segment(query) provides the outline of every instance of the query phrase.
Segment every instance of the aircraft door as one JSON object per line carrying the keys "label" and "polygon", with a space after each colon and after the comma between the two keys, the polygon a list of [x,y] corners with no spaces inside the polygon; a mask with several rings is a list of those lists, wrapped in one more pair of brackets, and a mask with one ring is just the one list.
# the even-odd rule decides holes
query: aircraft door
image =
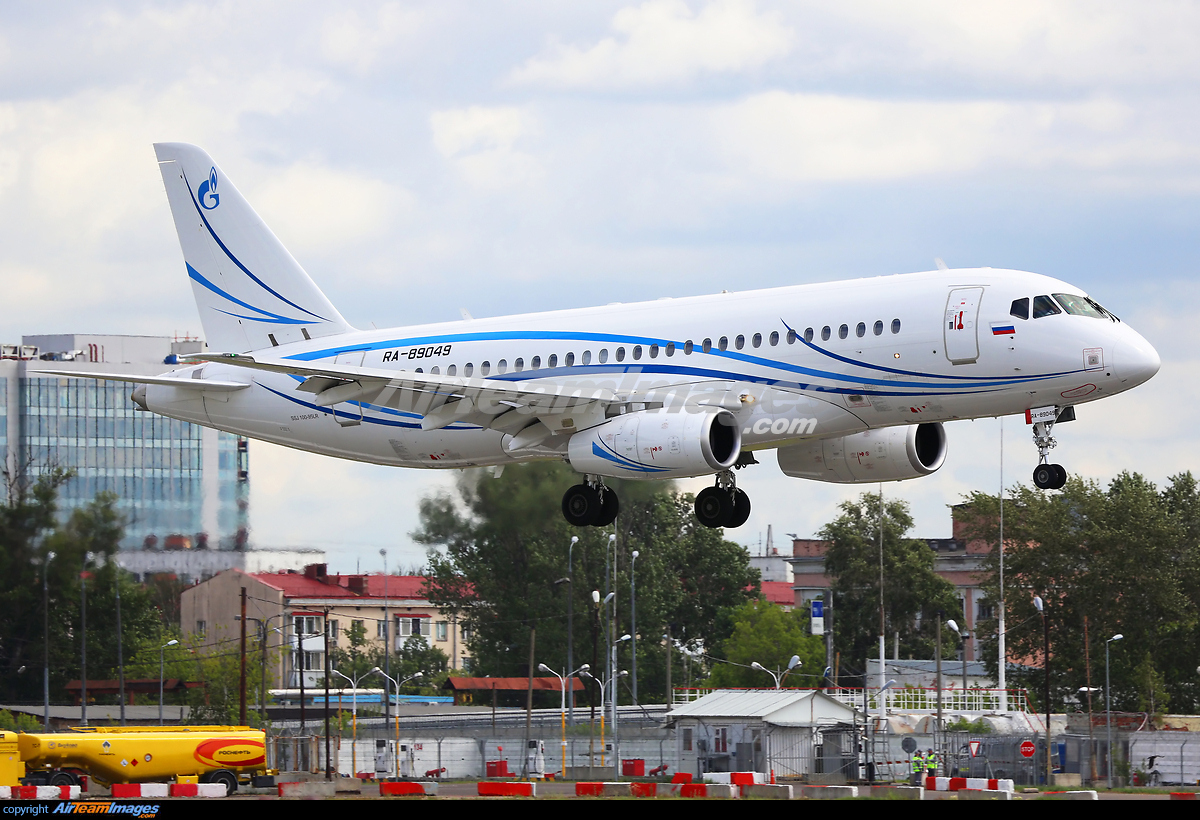
{"label": "aircraft door", "polygon": [[948,297],[943,325],[945,353],[952,365],[975,363],[979,354],[977,330],[979,310],[983,291],[982,287],[953,288]]}

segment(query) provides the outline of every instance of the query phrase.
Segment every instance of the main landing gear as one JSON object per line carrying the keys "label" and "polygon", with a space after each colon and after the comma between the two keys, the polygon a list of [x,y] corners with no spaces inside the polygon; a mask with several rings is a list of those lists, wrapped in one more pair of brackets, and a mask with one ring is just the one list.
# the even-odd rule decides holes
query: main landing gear
{"label": "main landing gear", "polygon": [[608,526],[614,522],[619,511],[619,501],[616,492],[603,484],[603,479],[595,476],[584,476],[584,483],[573,486],[566,491],[562,500],[562,512],[567,522],[575,526]]}
{"label": "main landing gear", "polygon": [[1034,469],[1032,478],[1036,487],[1044,490],[1048,489],[1053,490],[1061,489],[1066,483],[1068,475],[1066,470],[1061,465],[1048,463],[1048,453],[1058,442],[1050,435],[1055,422],[1053,421],[1037,422],[1033,424],[1033,438],[1039,452],[1039,465]]}
{"label": "main landing gear", "polygon": [[694,509],[696,517],[702,525],[711,528],[725,527],[730,528],[740,527],[747,521],[751,511],[751,505],[748,495],[743,491],[737,488],[732,471],[727,470],[716,474],[716,485],[703,490],[696,496]]}

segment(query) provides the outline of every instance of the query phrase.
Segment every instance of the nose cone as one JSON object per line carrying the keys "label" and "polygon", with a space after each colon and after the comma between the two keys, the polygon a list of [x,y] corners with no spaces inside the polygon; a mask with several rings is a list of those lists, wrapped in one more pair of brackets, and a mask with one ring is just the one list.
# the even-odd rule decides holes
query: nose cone
{"label": "nose cone", "polygon": [[1158,372],[1161,366],[1161,359],[1153,346],[1136,332],[1130,331],[1118,349],[1115,364],[1116,371],[1122,387],[1126,389],[1146,382]]}

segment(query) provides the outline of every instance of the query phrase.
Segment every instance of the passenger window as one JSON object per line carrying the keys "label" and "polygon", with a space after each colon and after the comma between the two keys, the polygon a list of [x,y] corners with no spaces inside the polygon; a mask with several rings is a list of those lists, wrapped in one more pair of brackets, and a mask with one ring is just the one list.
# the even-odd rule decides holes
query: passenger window
{"label": "passenger window", "polygon": [[693,351],[693,342],[690,340],[686,340],[684,346],[684,355],[691,355]]}
{"label": "passenger window", "polygon": [[642,355],[642,349],[640,345],[632,347],[632,357],[635,361],[640,359]]}
{"label": "passenger window", "polygon": [[898,334],[901,329],[901,321],[897,318],[892,320],[891,327],[891,334]]}
{"label": "passenger window", "polygon": [[884,327],[882,320],[877,320],[874,324],[873,328],[873,332],[875,336],[879,336],[882,334]]}
{"label": "passenger window", "polygon": [[830,326],[824,326],[821,331],[821,337],[822,341],[828,341],[831,337],[831,330]]}
{"label": "passenger window", "polygon": [[859,322],[856,327],[856,336],[860,338],[864,337],[866,332],[866,328],[865,323]]}
{"label": "passenger window", "polygon": [[675,350],[675,344],[672,342],[667,344],[665,351],[667,357],[673,357]]}
{"label": "passenger window", "polygon": [[464,367],[464,376],[470,377],[473,373],[473,367],[474,369],[473,363],[467,363]]}
{"label": "passenger window", "polygon": [[424,369],[419,367],[417,369],[416,367],[415,373],[421,374],[425,371],[422,370]]}
{"label": "passenger window", "polygon": [[711,349],[712,344],[710,338],[704,338],[702,345],[702,351],[705,353],[709,353]]}
{"label": "passenger window", "polygon": [[1040,318],[1061,313],[1062,311],[1048,295],[1041,295],[1034,298],[1032,314],[1034,319]]}
{"label": "passenger window", "polygon": [[790,345],[795,343],[797,336],[795,330],[789,329],[786,339],[788,344]]}
{"label": "passenger window", "polygon": [[757,349],[761,346],[762,342],[762,335],[759,333],[755,333],[752,338],[752,346]]}
{"label": "passenger window", "polygon": [[608,358],[608,353],[607,349],[602,349],[599,353],[598,359],[601,364],[607,363]]}
{"label": "passenger window", "polygon": [[548,368],[553,368],[557,367],[558,361],[557,354],[552,354],[548,357],[547,364]]}
{"label": "passenger window", "polygon": [[591,355],[590,350],[585,350],[582,355],[581,360],[581,365],[586,365],[590,364],[591,359]]}
{"label": "passenger window", "polygon": [[504,359],[500,359],[497,364],[497,369],[498,373],[502,374],[506,372],[507,368],[507,361]]}
{"label": "passenger window", "polygon": [[777,331],[773,331],[770,335],[769,340],[769,344],[773,347],[778,345],[779,339],[779,335]]}
{"label": "passenger window", "polygon": [[541,363],[540,356],[534,356],[531,361],[531,368],[535,370],[540,369]]}
{"label": "passenger window", "polygon": [[658,344],[651,344],[649,347],[649,354],[652,359],[657,357],[659,350]]}
{"label": "passenger window", "polygon": [[490,362],[485,361],[480,364],[480,373],[483,377],[489,375],[490,369]]}
{"label": "passenger window", "polygon": [[1030,300],[1027,296],[1013,301],[1011,305],[1010,312],[1011,316],[1025,320],[1029,320],[1029,304]]}
{"label": "passenger window", "polygon": [[514,371],[519,372],[523,371],[524,367],[524,362],[523,358],[517,358],[514,363]]}
{"label": "passenger window", "polygon": [[448,376],[456,376],[456,365],[452,365],[448,366],[447,371]]}
{"label": "passenger window", "polygon": [[570,367],[574,365],[575,357],[574,352],[568,352],[564,358],[564,362],[565,366]]}
{"label": "passenger window", "polygon": [[735,349],[739,350],[743,349],[745,343],[745,339],[744,335],[739,334],[735,339]]}
{"label": "passenger window", "polygon": [[838,334],[840,339],[846,339],[848,335],[848,327],[846,324],[842,324],[839,328]]}
{"label": "passenger window", "polygon": [[431,374],[435,375],[439,375],[440,373],[440,368],[437,366],[435,366],[431,368]]}
{"label": "passenger window", "polygon": [[722,336],[718,343],[719,350],[723,352],[727,350],[728,345],[728,341],[727,337]]}
{"label": "passenger window", "polygon": [[810,327],[805,329],[804,338],[806,342],[811,343],[814,336],[814,329]]}
{"label": "passenger window", "polygon": [[625,349],[622,347],[618,347],[616,351],[616,361],[620,362],[624,361],[625,357]]}

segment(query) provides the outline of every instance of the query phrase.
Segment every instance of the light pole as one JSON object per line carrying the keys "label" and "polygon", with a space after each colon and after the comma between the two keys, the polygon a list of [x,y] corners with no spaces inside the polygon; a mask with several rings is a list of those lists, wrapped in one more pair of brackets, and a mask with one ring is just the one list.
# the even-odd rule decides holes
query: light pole
{"label": "light pole", "polygon": [[[567,669],[574,668],[573,656],[573,547],[579,540],[579,536],[572,536],[568,550],[568,570],[567,574],[568,594],[568,601],[567,624],[568,629],[567,644]],[[570,725],[574,726],[574,708],[575,702],[574,691],[573,688],[568,701],[568,717]]]}
{"label": "light pole", "polygon": [[751,668],[771,675],[774,680],[776,690],[781,689],[782,680],[790,672],[797,667],[802,666],[802,662],[798,655],[793,655],[788,664],[786,670],[773,671],[763,666],[757,661],[751,663]]}
{"label": "light pole", "polygon": [[1106,641],[1106,684],[1105,688],[1106,714],[1107,752],[1106,777],[1107,787],[1110,791],[1112,787],[1112,780],[1111,771],[1113,759],[1111,719],[1111,692],[1110,669],[1110,643],[1124,639],[1122,634],[1118,633]]}
{"label": "light pole", "polygon": [[[605,721],[603,706],[606,686],[614,691],[616,682],[619,678],[628,677],[629,671],[622,670],[613,677],[607,680],[595,677],[588,672],[579,672],[580,676],[589,678],[598,683],[601,689],[601,701],[602,705],[600,726],[601,730],[601,768],[605,768],[604,755]],[[617,776],[619,780],[618,751],[616,729],[615,724],[613,728],[614,744],[614,770],[618,771]]]}
{"label": "light pole", "polygon": [[[379,553],[383,561],[383,568],[384,572],[383,583],[384,600],[383,605],[384,672],[390,674],[390,656],[392,649],[390,638],[390,622],[388,606],[388,585],[387,552],[386,548],[380,548]],[[390,714],[390,692],[386,683],[385,686],[384,721],[385,728]],[[385,674],[388,680],[392,679]]]}
{"label": "light pole", "polygon": [[631,649],[632,657],[631,664],[632,674],[631,683],[633,704],[638,705],[637,674],[636,639],[636,561],[640,554],[637,549],[631,552],[631,628],[630,633],[632,637]]}
{"label": "light pole", "polygon": [[[266,697],[266,666],[267,662],[266,643],[270,630],[268,626],[272,619],[285,617],[282,613],[262,619],[247,616],[246,620],[255,622],[259,637],[261,661],[261,686],[259,699],[260,703],[260,717],[264,725],[266,721],[265,701]],[[241,620],[241,615],[235,615],[235,621]],[[280,628],[276,627],[275,632],[281,632]]]}
{"label": "light pole", "polygon": [[1079,688],[1078,692],[1087,696],[1088,706],[1089,730],[1089,759],[1091,764],[1090,769],[1090,777],[1089,782],[1094,783],[1096,776],[1095,746],[1093,729],[1092,706],[1092,694],[1100,690],[1096,687],[1086,686]]}
{"label": "light pole", "polygon": [[[383,670],[378,667],[374,667],[371,672],[379,674],[387,679],[392,685],[394,685],[398,695],[402,686],[407,683],[415,679],[423,677],[423,673],[419,671],[413,675],[398,683]],[[398,703],[395,721],[395,757],[396,776],[399,777],[399,724]]]}
{"label": "light pole", "polygon": [[95,557],[91,551],[85,553],[83,566],[80,575],[81,607],[81,725],[87,726],[88,722],[87,715],[87,666],[86,662],[87,628],[86,614],[87,610],[86,585],[87,575],[87,564]]}
{"label": "light pole", "polygon": [[951,630],[957,634],[960,639],[960,648],[962,659],[963,691],[963,708],[967,709],[967,691],[968,687],[966,649],[966,642],[969,638],[969,632],[965,630],[960,631],[959,627],[956,621],[952,619],[947,621],[947,625]]}
{"label": "light pole", "polygon": [[331,668],[332,673],[352,683],[352,730],[353,734],[352,747],[352,766],[356,777],[357,775],[356,743],[357,741],[357,691],[359,687],[359,681],[366,676],[374,673],[374,669],[361,675],[356,678],[352,678],[337,670]]}
{"label": "light pole", "polygon": [[125,682],[123,660],[121,601],[120,589],[121,585],[121,569],[118,563],[114,574],[115,582],[115,597],[117,638],[118,683],[120,707],[120,726],[126,726]]}
{"label": "light pole", "polygon": [[1052,772],[1051,757],[1051,715],[1050,692],[1049,622],[1043,599],[1039,596],[1035,596],[1033,600],[1035,608],[1040,615],[1043,623],[1044,643],[1044,695],[1046,711],[1046,732],[1047,736],[1046,751],[1046,785],[1050,785]]}
{"label": "light pole", "polygon": [[164,724],[163,708],[164,692],[164,651],[166,647],[177,645],[180,641],[173,639],[160,647],[160,681],[159,704],[159,716],[160,726]]}
{"label": "light pole", "polygon": [[43,685],[44,707],[44,730],[50,732],[49,681],[49,657],[48,650],[50,633],[49,632],[48,603],[48,570],[49,562],[55,558],[56,554],[51,550],[42,558],[43,578],[44,641],[44,664]]}
{"label": "light pole", "polygon": [[561,746],[561,756],[563,776],[566,777],[567,746],[565,733],[566,723],[566,678],[572,678],[578,673],[586,672],[590,669],[590,665],[586,664],[566,675],[561,675],[553,670],[543,663],[539,663],[538,669],[553,675],[559,680],[561,693],[560,702]]}

